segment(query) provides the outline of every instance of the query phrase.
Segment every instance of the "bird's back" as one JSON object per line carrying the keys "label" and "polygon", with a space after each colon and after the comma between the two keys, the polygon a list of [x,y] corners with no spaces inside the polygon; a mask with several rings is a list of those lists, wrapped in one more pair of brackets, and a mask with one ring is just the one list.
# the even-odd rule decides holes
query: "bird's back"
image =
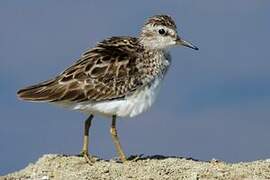
{"label": "bird's back", "polygon": [[62,102],[72,102],[76,103],[85,101],[98,102],[124,98],[125,97],[131,95],[137,90],[152,82],[155,78],[155,76],[162,74],[165,69],[166,64],[163,63],[160,58],[164,55],[162,51],[149,51],[143,48],[139,43],[137,38],[127,37],[112,37],[97,44],[97,46],[85,52],[78,61],[52,80],[46,81],[33,86],[27,87],[18,91],[18,96],[22,99],[29,101]]}

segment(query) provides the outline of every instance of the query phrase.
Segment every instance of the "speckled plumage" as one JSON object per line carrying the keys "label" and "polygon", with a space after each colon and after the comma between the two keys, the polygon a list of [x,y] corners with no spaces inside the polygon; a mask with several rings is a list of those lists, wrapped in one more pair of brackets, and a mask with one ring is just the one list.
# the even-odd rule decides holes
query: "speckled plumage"
{"label": "speckled plumage", "polygon": [[[79,60],[59,75],[53,79],[22,89],[18,92],[18,96],[22,99],[30,101],[52,102],[73,109],[81,110],[85,112],[88,109],[91,114],[91,108],[82,108],[82,105],[91,104],[100,102],[117,100],[122,99],[126,99],[142,89],[146,86],[150,86],[157,77],[161,81],[169,65],[170,57],[169,53],[166,51],[168,47],[172,46],[179,37],[176,30],[176,25],[170,16],[164,15],[158,15],[149,18],[145,23],[138,38],[125,36],[113,37],[106,39],[98,43],[97,46],[83,53]],[[162,28],[166,30],[166,35],[161,35],[157,33],[158,28]],[[107,115],[114,115],[113,111]]]}
{"label": "speckled plumage", "polygon": [[166,15],[157,15],[155,16],[154,16],[148,19],[149,20],[145,22],[145,25],[151,25],[156,26],[160,25],[163,26],[176,30],[176,28],[177,28],[175,23],[173,19],[170,16]]}
{"label": "speckled plumage", "polygon": [[58,76],[52,80],[24,89],[19,92],[20,97],[32,101],[46,101],[51,102],[70,101],[74,102],[91,101],[95,102],[122,98],[133,93],[137,89],[149,83],[158,75],[164,71],[165,67],[163,63],[157,57],[157,53],[162,54],[162,52],[145,50],[138,42],[138,39],[129,37],[112,37],[101,42],[94,48],[84,53],[78,61]]}

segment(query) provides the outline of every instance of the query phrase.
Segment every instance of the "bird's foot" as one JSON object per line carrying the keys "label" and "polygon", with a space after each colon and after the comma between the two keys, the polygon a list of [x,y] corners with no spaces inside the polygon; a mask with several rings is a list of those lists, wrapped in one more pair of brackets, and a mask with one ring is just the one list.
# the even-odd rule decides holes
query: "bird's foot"
{"label": "bird's foot", "polygon": [[89,151],[84,151],[84,149],[80,154],[80,156],[84,157],[84,158],[89,165],[92,165],[97,161],[91,156],[90,155],[88,152]]}
{"label": "bird's foot", "polygon": [[132,155],[129,157],[128,157],[127,161],[130,162],[135,162],[141,159],[143,155],[144,154],[139,154],[141,155]]}

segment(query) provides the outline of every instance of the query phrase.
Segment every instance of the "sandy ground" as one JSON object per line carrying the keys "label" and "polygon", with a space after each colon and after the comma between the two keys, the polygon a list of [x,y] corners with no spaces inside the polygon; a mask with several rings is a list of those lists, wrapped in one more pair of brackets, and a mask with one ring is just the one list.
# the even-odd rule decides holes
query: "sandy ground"
{"label": "sandy ground", "polygon": [[97,180],[101,179],[104,180],[111,179],[124,180],[133,179],[144,180],[189,179],[236,179],[234,180],[243,179],[270,179],[270,159],[258,161],[242,163],[231,164],[214,160],[207,162],[198,161],[190,159],[175,157],[154,156],[141,158],[135,162],[120,163],[114,160],[107,161],[105,160],[97,159],[97,162],[92,165],[86,164],[82,157],[58,155],[49,154],[42,157],[34,164],[29,164],[25,169],[0,177],[1,180],[22,180],[26,179],[41,180],[88,180],[92,179]]}

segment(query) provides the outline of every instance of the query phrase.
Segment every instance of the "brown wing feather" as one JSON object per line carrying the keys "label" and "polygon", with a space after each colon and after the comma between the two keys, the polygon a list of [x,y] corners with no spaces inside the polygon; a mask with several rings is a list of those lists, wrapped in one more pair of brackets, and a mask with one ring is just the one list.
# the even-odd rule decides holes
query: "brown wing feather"
{"label": "brown wing feather", "polygon": [[79,102],[87,100],[96,101],[101,101],[124,97],[124,96],[142,86],[151,80],[142,70],[142,60],[143,58],[140,52],[142,47],[139,46],[136,38],[126,37],[113,37],[99,43],[96,47],[84,53],[78,61],[54,79],[32,86],[26,88],[18,91],[18,96],[22,99],[30,101],[47,101],[51,102],[64,101],[72,101]]}
{"label": "brown wing feather", "polygon": [[54,88],[57,84],[55,80],[49,80],[36,85],[30,86],[22,89],[17,92],[18,97],[21,99],[29,101],[50,101],[56,98],[57,95],[61,94],[61,89],[58,85],[58,88]]}

